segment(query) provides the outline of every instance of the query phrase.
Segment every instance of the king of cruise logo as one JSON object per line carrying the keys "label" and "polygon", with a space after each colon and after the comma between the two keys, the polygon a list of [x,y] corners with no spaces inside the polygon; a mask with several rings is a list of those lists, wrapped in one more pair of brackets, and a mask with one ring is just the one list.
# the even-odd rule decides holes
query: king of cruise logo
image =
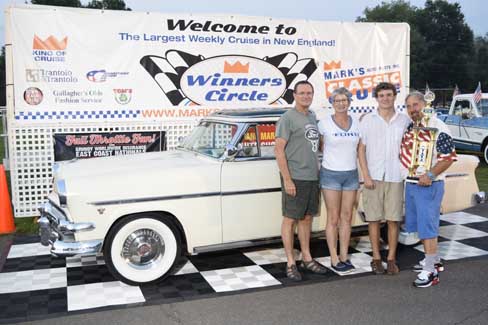
{"label": "king of cruise logo", "polygon": [[206,58],[202,55],[176,50],[168,50],[164,57],[155,55],[146,55],[140,59],[140,63],[161,89],[164,95],[173,106],[204,105],[219,108],[230,107],[234,108],[253,107],[272,104],[288,105],[294,103],[293,88],[295,83],[301,80],[308,80],[317,69],[314,58],[299,58],[297,54],[292,52],[279,53],[274,56],[267,56],[260,58],[243,55],[224,55]]}
{"label": "king of cruise logo", "polygon": [[66,49],[68,42],[68,37],[64,37],[62,41],[51,35],[45,39],[41,39],[38,35],[34,35],[33,44],[33,48],[32,53],[34,61],[39,62],[55,62],[53,63],[61,62],[65,62]]}

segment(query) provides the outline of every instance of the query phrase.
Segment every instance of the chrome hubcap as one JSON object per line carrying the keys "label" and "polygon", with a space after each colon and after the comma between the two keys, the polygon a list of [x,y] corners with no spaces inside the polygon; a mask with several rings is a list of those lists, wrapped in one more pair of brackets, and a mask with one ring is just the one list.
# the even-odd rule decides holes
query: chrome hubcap
{"label": "chrome hubcap", "polygon": [[124,242],[122,253],[122,257],[131,264],[137,267],[142,266],[146,266],[153,263],[164,255],[165,246],[163,241],[159,234],[150,229],[140,229],[129,235]]}

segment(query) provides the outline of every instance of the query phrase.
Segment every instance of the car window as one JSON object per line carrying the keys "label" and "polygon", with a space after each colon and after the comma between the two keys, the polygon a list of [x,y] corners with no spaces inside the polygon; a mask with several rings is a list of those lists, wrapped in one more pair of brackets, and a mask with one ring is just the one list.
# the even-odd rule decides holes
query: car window
{"label": "car window", "polygon": [[488,116],[488,99],[482,99],[478,104],[479,113],[483,116],[485,117]]}
{"label": "car window", "polygon": [[182,146],[184,148],[217,158],[219,158],[224,153],[226,145],[230,143],[235,133],[236,125],[219,123],[205,122],[198,125],[186,139]]}
{"label": "car window", "polygon": [[455,103],[454,107],[454,111],[453,114],[456,115],[461,116],[464,114],[466,115],[472,113],[472,108],[469,100],[457,100]]}
{"label": "car window", "polygon": [[242,146],[243,150],[239,153],[237,157],[246,158],[250,157],[257,158],[274,158],[275,156],[274,152],[275,142],[275,123],[263,123],[255,125],[249,127],[240,142]]}

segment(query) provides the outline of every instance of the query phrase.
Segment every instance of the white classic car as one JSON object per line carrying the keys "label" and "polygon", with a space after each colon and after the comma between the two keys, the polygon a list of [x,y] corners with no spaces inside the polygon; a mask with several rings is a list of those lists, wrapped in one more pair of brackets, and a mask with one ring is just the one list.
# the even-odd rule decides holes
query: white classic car
{"label": "white classic car", "polygon": [[[274,155],[275,123],[286,110],[280,109],[221,111],[203,119],[177,150],[161,152],[70,161],[57,164],[53,169],[54,177],[53,192],[49,195],[47,203],[41,208],[40,229],[42,244],[51,246],[51,253],[58,256],[84,255],[102,252],[109,270],[120,280],[129,284],[140,284],[161,280],[173,270],[181,254],[190,254],[252,245],[279,238],[282,218],[279,174]],[[447,182],[446,196],[443,205],[443,212],[463,209],[474,204],[473,195],[478,189],[474,174],[479,158],[465,155],[460,161],[452,166]],[[326,219],[322,202],[321,216],[313,220],[313,231],[323,235]],[[354,226],[365,226],[360,213],[355,213]],[[361,211],[360,203],[357,211]]]}

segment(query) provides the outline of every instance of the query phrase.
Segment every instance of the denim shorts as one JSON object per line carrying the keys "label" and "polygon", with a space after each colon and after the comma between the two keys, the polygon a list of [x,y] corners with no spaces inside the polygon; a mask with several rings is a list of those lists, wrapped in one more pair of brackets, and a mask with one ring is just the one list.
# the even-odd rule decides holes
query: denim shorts
{"label": "denim shorts", "polygon": [[351,191],[359,189],[359,182],[358,171],[357,169],[346,171],[335,171],[326,169],[321,166],[320,173],[320,188],[325,189],[340,191]]}

